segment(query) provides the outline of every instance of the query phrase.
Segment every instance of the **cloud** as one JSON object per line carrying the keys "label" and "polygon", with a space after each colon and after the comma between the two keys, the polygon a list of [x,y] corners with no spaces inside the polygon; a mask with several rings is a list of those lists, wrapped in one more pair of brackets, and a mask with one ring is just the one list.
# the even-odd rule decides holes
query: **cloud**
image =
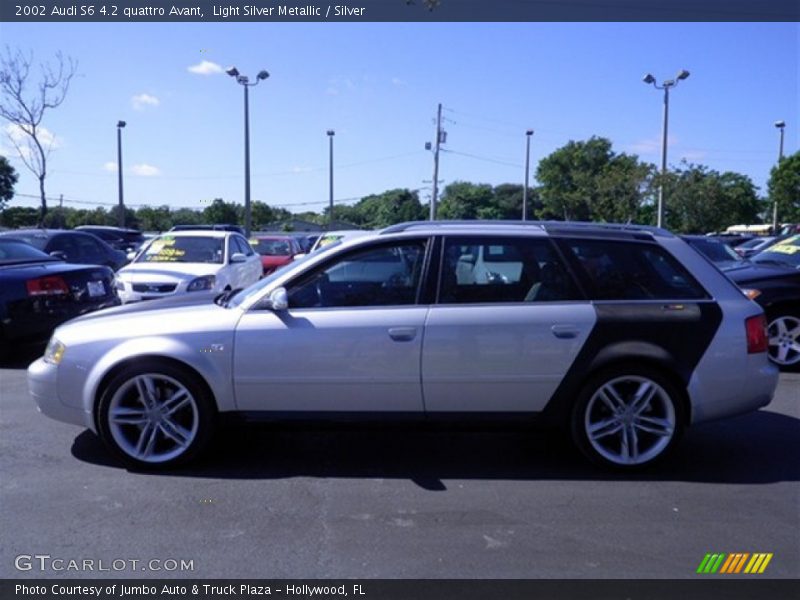
{"label": "cloud", "polygon": [[339,91],[338,88],[332,86],[327,88],[326,87],[325,94],[331,96],[335,96],[339,95]]}
{"label": "cloud", "polygon": [[393,77],[391,80],[391,84],[396,87],[403,87],[407,85],[407,82],[397,77]]}
{"label": "cloud", "polygon": [[105,163],[104,162],[103,168],[105,171],[112,172],[117,172],[118,168],[117,162],[109,161]]}
{"label": "cloud", "polygon": [[313,170],[311,167],[293,166],[291,170],[292,172],[297,174],[302,173],[310,172]]}
{"label": "cloud", "polygon": [[143,110],[149,106],[157,106],[161,103],[157,97],[150,95],[146,93],[143,93],[133,96],[131,100],[133,108],[136,110]]}
{"label": "cloud", "polygon": [[[626,149],[630,152],[648,155],[660,154],[661,150],[661,137],[657,138],[652,138],[641,140],[632,144],[627,145]],[[675,137],[670,135],[667,139],[667,143],[668,147],[674,146],[678,141]]]}
{"label": "cloud", "polygon": [[[25,144],[26,140],[30,139],[24,128],[15,124],[8,124],[5,128],[5,132],[13,142],[20,145]],[[60,140],[46,128],[39,126],[37,129],[37,135],[40,142],[45,148],[56,148],[60,146]]]}
{"label": "cloud", "polygon": [[204,75],[211,75],[223,73],[224,69],[219,65],[210,61],[204,60],[197,64],[188,67],[188,71],[195,74]]}
{"label": "cloud", "polygon": [[157,167],[142,163],[142,164],[133,165],[131,168],[131,172],[135,175],[143,177],[151,177],[160,175],[160,171]]}

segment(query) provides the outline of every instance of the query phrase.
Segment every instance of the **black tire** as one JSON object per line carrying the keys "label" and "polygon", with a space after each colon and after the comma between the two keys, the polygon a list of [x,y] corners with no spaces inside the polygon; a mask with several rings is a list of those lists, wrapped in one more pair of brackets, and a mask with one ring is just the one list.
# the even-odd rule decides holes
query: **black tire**
{"label": "black tire", "polygon": [[132,363],[116,373],[104,388],[97,409],[97,426],[101,438],[106,445],[126,466],[139,470],[158,470],[171,468],[191,461],[206,447],[214,432],[216,421],[216,407],[207,389],[195,374],[172,363],[149,359]]}
{"label": "black tire", "polygon": [[[683,435],[686,421],[684,405],[679,390],[671,380],[659,371],[644,365],[631,364],[617,366],[603,370],[592,376],[581,389],[571,415],[571,431],[573,440],[582,453],[594,463],[607,468],[626,471],[637,470],[663,460],[673,449]],[[640,398],[636,402],[637,394],[644,391]]]}
{"label": "black tire", "polygon": [[768,354],[771,361],[783,371],[788,372],[800,372],[800,351],[797,350],[797,346],[800,342],[800,311],[785,309],[776,309],[767,316],[768,326],[767,325],[769,341]]}

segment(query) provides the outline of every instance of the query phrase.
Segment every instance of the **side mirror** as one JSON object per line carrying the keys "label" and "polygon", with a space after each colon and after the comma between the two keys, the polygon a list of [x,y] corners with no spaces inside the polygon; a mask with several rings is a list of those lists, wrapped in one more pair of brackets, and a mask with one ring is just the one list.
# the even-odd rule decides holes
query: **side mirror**
{"label": "side mirror", "polygon": [[267,305],[274,311],[282,311],[287,309],[289,304],[287,290],[283,287],[278,287],[269,294]]}
{"label": "side mirror", "polygon": [[136,256],[136,252],[134,251],[129,251],[126,255],[128,261],[133,261]]}
{"label": "side mirror", "polygon": [[231,264],[236,263],[243,263],[247,261],[247,258],[245,254],[238,252],[233,254],[232,254],[230,258],[230,262]]}
{"label": "side mirror", "polygon": [[67,260],[67,256],[65,252],[61,251],[53,251],[48,254],[53,257],[62,260],[66,261]]}

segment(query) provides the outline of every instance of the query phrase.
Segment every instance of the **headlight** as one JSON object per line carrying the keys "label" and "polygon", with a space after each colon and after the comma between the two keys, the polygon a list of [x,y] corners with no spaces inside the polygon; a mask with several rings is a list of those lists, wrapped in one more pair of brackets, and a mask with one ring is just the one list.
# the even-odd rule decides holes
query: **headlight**
{"label": "headlight", "polygon": [[215,282],[215,275],[209,275],[207,276],[199,277],[191,281],[188,286],[187,289],[188,292],[198,291],[209,290],[213,289]]}
{"label": "headlight", "polygon": [[55,365],[57,365],[61,362],[66,348],[64,344],[59,341],[54,337],[51,338],[46,348],[43,358],[45,362]]}
{"label": "headlight", "polygon": [[761,291],[757,289],[751,289],[745,288],[743,289],[742,290],[743,294],[749,299],[754,301],[757,297],[761,295]]}

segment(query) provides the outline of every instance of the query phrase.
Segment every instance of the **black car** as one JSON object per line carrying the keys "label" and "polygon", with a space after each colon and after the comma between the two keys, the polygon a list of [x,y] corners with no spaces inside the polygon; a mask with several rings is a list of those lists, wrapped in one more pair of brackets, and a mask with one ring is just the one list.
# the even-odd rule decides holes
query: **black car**
{"label": "black car", "polygon": [[125,253],[134,252],[145,242],[145,238],[141,231],[130,229],[107,226],[85,225],[74,228],[76,231],[80,231],[92,234],[104,241],[112,247]]}
{"label": "black car", "polygon": [[116,271],[128,262],[126,252],[114,249],[105,242],[92,234],[70,230],[34,229],[2,232],[0,238],[11,238],[23,241],[48,254],[61,258],[71,263],[84,264],[105,265]]}
{"label": "black car", "polygon": [[744,260],[729,244],[716,237],[699,235],[684,235],[680,237],[707,258],[723,271],[743,264]]}
{"label": "black car", "polygon": [[768,320],[769,352],[770,358],[785,370],[800,370],[800,235],[794,235],[775,244],[746,261],[724,270],[731,279],[744,290],[746,294],[764,308]]}
{"label": "black car", "polygon": [[70,319],[91,311],[120,304],[114,283],[114,273],[107,266],[82,265],[70,264],[48,255],[21,241],[0,236],[0,357],[7,356],[13,348],[22,343],[45,341],[56,326]]}

